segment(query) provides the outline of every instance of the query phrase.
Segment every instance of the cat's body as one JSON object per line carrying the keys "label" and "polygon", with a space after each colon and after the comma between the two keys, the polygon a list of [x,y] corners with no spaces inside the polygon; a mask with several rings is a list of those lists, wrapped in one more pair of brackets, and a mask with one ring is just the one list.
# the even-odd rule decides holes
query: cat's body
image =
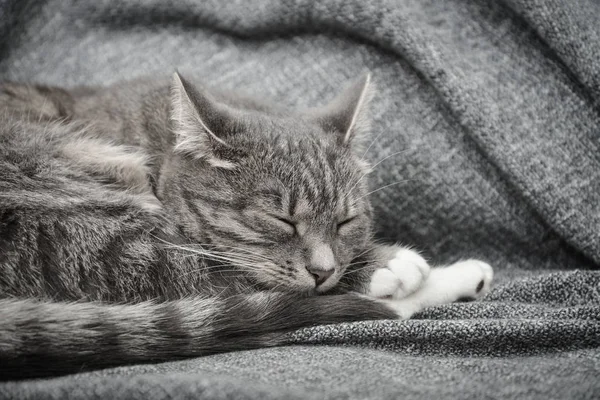
{"label": "cat's body", "polygon": [[485,294],[491,282],[492,270],[485,263],[469,261],[430,271],[426,261],[409,249],[374,244],[371,234],[371,209],[367,198],[366,167],[357,150],[364,125],[368,77],[354,85],[328,107],[296,115],[250,100],[200,91],[176,75],[172,84],[143,80],[111,88],[83,88],[70,91],[3,83],[0,99],[0,342],[0,376],[4,379],[41,376],[129,363],[157,361],[285,343],[285,333],[298,327],[355,320],[407,317],[425,307]]}

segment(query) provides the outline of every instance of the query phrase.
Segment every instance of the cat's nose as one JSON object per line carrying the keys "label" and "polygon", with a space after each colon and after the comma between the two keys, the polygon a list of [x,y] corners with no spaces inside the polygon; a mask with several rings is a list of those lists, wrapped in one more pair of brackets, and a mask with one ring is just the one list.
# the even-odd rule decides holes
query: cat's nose
{"label": "cat's nose", "polygon": [[314,277],[316,284],[316,286],[320,286],[322,284],[333,274],[334,270],[335,269],[326,269],[328,270],[321,269],[314,267],[307,266],[307,269],[310,274]]}
{"label": "cat's nose", "polygon": [[310,259],[306,267],[308,271],[314,278],[317,286],[322,284],[334,273],[336,264],[334,255],[332,249],[328,244],[322,242],[313,245],[310,255]]}

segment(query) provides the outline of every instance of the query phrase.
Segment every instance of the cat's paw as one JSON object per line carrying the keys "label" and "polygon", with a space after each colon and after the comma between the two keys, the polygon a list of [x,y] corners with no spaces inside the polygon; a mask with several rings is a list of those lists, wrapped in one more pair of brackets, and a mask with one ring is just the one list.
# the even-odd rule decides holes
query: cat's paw
{"label": "cat's paw", "polygon": [[461,261],[444,268],[445,272],[443,279],[445,279],[447,285],[454,288],[456,297],[455,301],[470,301],[479,299],[483,297],[489,292],[493,278],[493,270],[490,265],[480,260],[471,259],[469,260]]}
{"label": "cat's paw", "polygon": [[377,269],[373,274],[369,286],[369,295],[374,297],[381,298],[401,299],[413,293],[420,288],[429,275],[430,271],[430,267],[426,260],[413,250],[402,248],[394,253],[394,257],[387,262],[385,267]]}

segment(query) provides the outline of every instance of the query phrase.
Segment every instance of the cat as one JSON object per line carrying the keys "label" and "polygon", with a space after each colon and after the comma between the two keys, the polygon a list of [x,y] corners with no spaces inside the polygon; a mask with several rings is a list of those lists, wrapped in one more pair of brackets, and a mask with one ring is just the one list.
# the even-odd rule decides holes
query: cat
{"label": "cat", "polygon": [[227,351],[287,344],[289,331],[313,325],[373,319],[404,319],[425,308],[464,299],[479,299],[489,291],[493,276],[492,267],[480,260],[467,260],[442,268],[432,268],[416,251],[397,245],[380,245],[373,238],[373,212],[368,199],[368,164],[361,158],[369,129],[368,106],[373,93],[369,73],[361,77],[325,106],[295,113],[238,95],[206,89],[175,73],[171,81],[144,79],[107,87],[60,88],[12,83],[0,83],[0,379],[7,380],[49,376],[127,364],[166,361]]}

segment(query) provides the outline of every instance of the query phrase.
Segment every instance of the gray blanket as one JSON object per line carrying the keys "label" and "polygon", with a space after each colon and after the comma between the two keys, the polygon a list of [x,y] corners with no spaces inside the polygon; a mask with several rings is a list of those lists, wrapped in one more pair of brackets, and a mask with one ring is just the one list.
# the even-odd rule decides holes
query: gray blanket
{"label": "gray blanket", "polygon": [[0,384],[0,398],[220,399],[329,398],[366,399],[496,398],[587,399],[600,398],[600,87],[600,3],[595,0],[373,0],[260,0],[86,0],[0,0],[0,78],[60,85],[105,84],[142,75],[166,76],[176,68],[210,85],[239,90],[298,108],[324,103],[348,81],[369,68],[378,87],[373,110],[373,144],[365,156],[378,165],[371,179],[381,238],[418,246],[433,263],[445,264],[459,258],[478,257],[491,263],[498,273],[494,290],[481,302],[432,308],[407,321],[382,321],[326,326],[302,330],[290,336],[290,347],[230,353],[179,362],[121,368],[40,381]]}

